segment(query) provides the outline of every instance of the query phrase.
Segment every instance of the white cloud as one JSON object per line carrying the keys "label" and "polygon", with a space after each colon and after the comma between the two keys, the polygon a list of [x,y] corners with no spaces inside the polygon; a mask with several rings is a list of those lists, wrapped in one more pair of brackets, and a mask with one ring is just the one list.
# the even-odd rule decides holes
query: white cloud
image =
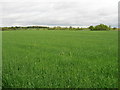
{"label": "white cloud", "polygon": [[26,0],[22,1],[18,0],[2,0],[0,4],[1,4],[3,9],[2,13],[3,13],[1,17],[3,18],[2,24],[4,25],[2,26],[21,25],[60,25],[64,25],[71,26],[69,25],[85,26],[94,25],[102,23],[113,26],[117,26],[118,19],[117,21],[118,13],[118,0],[33,0]]}

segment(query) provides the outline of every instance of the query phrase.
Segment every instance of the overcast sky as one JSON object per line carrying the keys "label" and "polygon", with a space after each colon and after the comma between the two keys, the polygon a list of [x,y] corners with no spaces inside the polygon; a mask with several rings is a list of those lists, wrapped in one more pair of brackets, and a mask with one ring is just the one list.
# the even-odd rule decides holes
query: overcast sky
{"label": "overcast sky", "polygon": [[23,1],[17,0],[1,0],[0,5],[0,11],[1,11],[0,15],[0,19],[2,19],[2,23],[0,23],[3,26],[17,26],[36,25],[40,25],[65,26],[85,26],[96,25],[102,23],[109,25],[110,25],[113,27],[117,27],[118,23],[118,1],[120,0],[21,0]]}

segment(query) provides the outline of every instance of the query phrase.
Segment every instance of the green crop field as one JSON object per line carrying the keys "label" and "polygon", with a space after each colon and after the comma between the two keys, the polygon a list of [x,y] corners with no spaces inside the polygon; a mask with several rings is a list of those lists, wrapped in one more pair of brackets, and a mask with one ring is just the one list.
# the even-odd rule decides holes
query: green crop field
{"label": "green crop field", "polygon": [[118,62],[117,64],[118,56],[118,50],[117,52],[118,46],[117,47],[118,41],[118,32],[116,31],[72,31],[62,30],[64,31],[56,30],[27,30],[17,31],[19,30],[15,31],[3,31],[2,35],[3,35],[2,39],[3,59],[3,72],[2,76],[3,83],[3,87],[28,88],[117,88],[118,86]]}

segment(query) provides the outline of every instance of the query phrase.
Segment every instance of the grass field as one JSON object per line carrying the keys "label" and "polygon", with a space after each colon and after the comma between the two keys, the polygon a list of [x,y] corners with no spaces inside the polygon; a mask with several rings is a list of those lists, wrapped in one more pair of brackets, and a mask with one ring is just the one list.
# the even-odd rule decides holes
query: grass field
{"label": "grass field", "polygon": [[29,31],[5,31],[2,33],[3,35],[3,87],[13,87],[20,88],[18,87],[27,88],[114,88],[118,87],[118,65],[117,56],[118,58],[117,51],[118,48],[117,43],[118,45],[117,31],[58,31],[53,31],[55,30],[47,31],[33,31],[27,30]]}

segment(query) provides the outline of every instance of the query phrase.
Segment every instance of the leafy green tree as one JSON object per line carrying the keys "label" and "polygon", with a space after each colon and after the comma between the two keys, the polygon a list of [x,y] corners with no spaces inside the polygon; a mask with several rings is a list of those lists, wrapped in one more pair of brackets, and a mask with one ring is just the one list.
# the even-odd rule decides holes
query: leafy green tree
{"label": "leafy green tree", "polygon": [[94,27],[92,26],[89,27],[90,30],[94,30]]}
{"label": "leafy green tree", "polygon": [[109,27],[107,25],[101,24],[96,26],[95,26],[94,30],[109,30]]}

